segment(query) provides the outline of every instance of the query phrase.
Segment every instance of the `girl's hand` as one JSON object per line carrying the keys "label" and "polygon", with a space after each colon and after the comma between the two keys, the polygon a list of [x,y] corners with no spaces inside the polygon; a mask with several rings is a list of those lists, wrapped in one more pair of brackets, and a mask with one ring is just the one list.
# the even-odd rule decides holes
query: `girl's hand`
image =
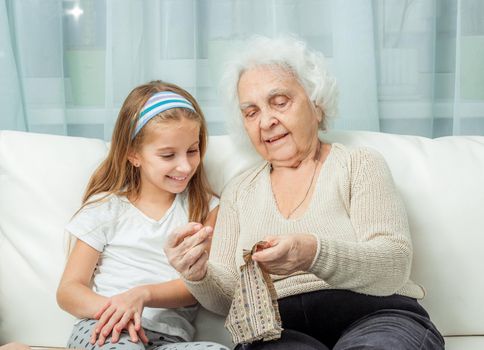
{"label": "girl's hand", "polygon": [[[112,332],[111,343],[115,343],[119,340],[120,334],[123,329],[127,329],[131,340],[132,341],[136,343],[140,340],[145,344],[147,344],[149,340],[146,335],[144,330],[141,326],[139,330],[136,330],[136,328],[135,324],[133,320],[130,320],[127,324],[121,331],[117,331],[115,326]],[[100,346],[105,343],[106,338],[102,339],[101,340],[101,335],[99,338]]]}
{"label": "girl's hand", "polygon": [[[136,330],[136,327],[133,321],[134,320],[130,320],[127,325],[128,334],[129,334],[132,341],[137,343],[139,339],[140,340],[146,345],[147,344],[149,340],[146,335],[144,330],[141,326],[139,330]],[[118,339],[119,339],[119,331],[118,336],[117,340]],[[113,332],[113,337],[114,335],[114,330]]]}
{"label": "girl's hand", "polygon": [[270,236],[265,239],[268,243],[266,247],[252,255],[252,259],[258,262],[262,269],[270,274],[283,275],[287,275],[299,271],[306,271],[309,269],[317,251],[317,239],[313,235],[307,234],[294,234],[292,235]]}
{"label": "girl's hand", "polygon": [[197,281],[203,279],[206,275],[211,236],[213,229],[209,226],[204,227],[198,223],[191,223],[179,228],[170,235],[164,247],[165,252],[171,265],[186,279],[192,281]]}
{"label": "girl's hand", "polygon": [[91,344],[95,344],[97,339],[99,346],[103,345],[107,337],[111,334],[111,342],[116,343],[119,339],[120,334],[123,329],[127,329],[131,335],[131,339],[134,343],[138,341],[138,337],[132,335],[131,327],[135,331],[133,334],[139,334],[142,341],[147,343],[147,339],[141,326],[141,316],[145,303],[149,296],[147,290],[142,287],[136,287],[125,292],[111,297],[108,301],[93,317],[99,320],[91,335]]}

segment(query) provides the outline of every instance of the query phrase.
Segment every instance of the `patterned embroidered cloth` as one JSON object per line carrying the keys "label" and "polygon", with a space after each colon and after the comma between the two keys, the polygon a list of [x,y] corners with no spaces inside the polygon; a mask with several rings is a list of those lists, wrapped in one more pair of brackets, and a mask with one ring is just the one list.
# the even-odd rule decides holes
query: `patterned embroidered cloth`
{"label": "patterned embroidered cloth", "polygon": [[280,338],[282,329],[276,294],[271,277],[259,267],[257,263],[252,260],[252,255],[260,248],[265,246],[268,242],[260,241],[253,246],[252,250],[244,250],[243,253],[245,264],[241,266],[240,279],[234,295],[230,310],[225,322],[225,326],[232,335],[235,344],[246,343],[250,343],[259,340],[268,341]]}

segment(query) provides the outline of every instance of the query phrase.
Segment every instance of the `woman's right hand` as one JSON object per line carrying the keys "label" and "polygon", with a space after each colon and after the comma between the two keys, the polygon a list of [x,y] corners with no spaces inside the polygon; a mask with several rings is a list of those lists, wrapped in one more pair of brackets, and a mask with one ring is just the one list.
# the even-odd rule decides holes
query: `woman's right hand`
{"label": "woman's right hand", "polygon": [[208,265],[208,252],[210,248],[210,242],[213,228],[209,226],[204,226],[199,223],[190,223],[177,229],[169,236],[164,248],[165,253],[171,265],[187,280],[194,281],[198,281],[204,278],[206,274]]}

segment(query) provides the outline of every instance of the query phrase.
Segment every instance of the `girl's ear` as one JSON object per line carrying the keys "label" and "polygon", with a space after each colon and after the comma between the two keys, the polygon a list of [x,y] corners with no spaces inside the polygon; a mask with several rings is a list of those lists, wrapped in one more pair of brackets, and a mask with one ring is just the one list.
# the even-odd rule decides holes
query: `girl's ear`
{"label": "girl's ear", "polygon": [[135,167],[139,167],[141,164],[138,153],[137,152],[133,152],[128,155],[128,161]]}

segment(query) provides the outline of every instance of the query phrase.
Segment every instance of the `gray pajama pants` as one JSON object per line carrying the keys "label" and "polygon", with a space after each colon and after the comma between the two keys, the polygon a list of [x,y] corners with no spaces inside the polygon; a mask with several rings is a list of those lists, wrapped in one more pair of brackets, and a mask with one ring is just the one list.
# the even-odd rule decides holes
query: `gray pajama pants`
{"label": "gray pajama pants", "polygon": [[216,343],[203,341],[195,342],[184,342],[181,338],[147,330],[145,328],[145,333],[149,340],[149,344],[145,345],[140,341],[136,343],[131,341],[128,333],[123,331],[117,343],[110,343],[110,336],[103,346],[90,343],[90,338],[96,324],[97,320],[90,320],[86,319],[79,322],[74,327],[67,345],[70,348],[77,348],[89,350],[177,350],[187,350],[191,349],[198,350],[228,350],[228,348],[220,344]]}

